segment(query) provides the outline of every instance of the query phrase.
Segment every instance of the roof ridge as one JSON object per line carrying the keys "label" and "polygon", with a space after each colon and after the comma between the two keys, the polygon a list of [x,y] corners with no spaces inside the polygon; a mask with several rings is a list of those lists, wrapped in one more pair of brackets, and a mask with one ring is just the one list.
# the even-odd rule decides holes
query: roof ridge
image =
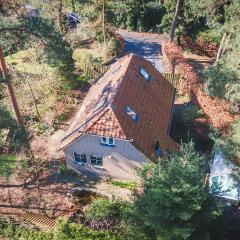
{"label": "roof ridge", "polygon": [[112,108],[114,104],[115,99],[117,95],[117,92],[120,91],[122,85],[125,79],[124,77],[126,74],[129,68],[131,62],[133,58],[134,54],[129,54],[125,56],[124,57],[124,58],[127,57],[125,58],[129,57],[129,62],[128,60],[127,66],[124,72],[122,73],[120,78],[118,79],[122,79],[122,80],[117,89],[117,90],[114,95],[112,101],[110,105],[111,107]]}

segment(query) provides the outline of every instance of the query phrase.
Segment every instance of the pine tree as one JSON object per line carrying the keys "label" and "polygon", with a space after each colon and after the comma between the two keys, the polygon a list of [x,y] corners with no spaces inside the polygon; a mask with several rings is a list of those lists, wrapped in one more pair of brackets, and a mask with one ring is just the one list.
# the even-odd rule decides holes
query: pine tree
{"label": "pine tree", "polygon": [[208,226],[214,217],[218,213],[213,199],[208,192],[208,186],[206,181],[205,162],[204,158],[195,152],[193,142],[187,144],[183,144],[179,152],[172,155],[169,160],[166,156],[156,164],[149,165],[143,172],[142,176],[143,190],[143,194],[137,196],[133,212],[134,220],[139,229],[144,232],[152,239],[170,240],[171,239],[208,239]]}

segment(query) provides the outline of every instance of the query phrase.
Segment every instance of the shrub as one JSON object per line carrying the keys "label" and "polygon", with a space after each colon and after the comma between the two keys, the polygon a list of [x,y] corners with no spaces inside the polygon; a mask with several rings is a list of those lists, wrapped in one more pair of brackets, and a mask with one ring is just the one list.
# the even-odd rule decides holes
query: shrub
{"label": "shrub", "polygon": [[75,63],[76,67],[81,68],[82,68],[86,65],[90,65],[95,63],[95,64],[99,62],[99,57],[94,54],[93,50],[89,49],[82,48],[78,48],[74,51],[73,56],[74,60],[76,61]]}
{"label": "shrub", "polygon": [[238,77],[236,73],[230,69],[225,68],[224,66],[216,65],[215,65],[203,71],[204,89],[207,94],[220,98],[225,99],[233,103],[235,103],[240,102],[240,85],[238,82]]}
{"label": "shrub", "polygon": [[107,47],[106,45],[107,51],[107,55],[111,57],[114,56],[119,55],[117,54],[121,53],[121,46],[119,42],[120,41],[118,41],[114,38],[110,38],[107,42]]}
{"label": "shrub", "polygon": [[96,231],[82,225],[74,223],[69,222],[68,220],[63,219],[58,222],[57,227],[54,233],[54,239],[69,240],[69,239],[74,240],[81,240],[79,239],[86,240],[93,240],[91,239],[98,240],[114,240],[117,238],[111,232],[107,231]]}
{"label": "shrub", "polygon": [[109,179],[108,181],[107,179],[107,182],[115,186],[118,186],[122,188],[125,188],[130,190],[134,190],[135,189],[137,185],[136,182],[130,181],[129,182],[117,181]]}
{"label": "shrub", "polygon": [[184,125],[188,126],[194,119],[199,118],[203,116],[203,112],[196,107],[194,106],[189,106],[184,109],[183,110],[181,114],[182,119],[184,123]]}
{"label": "shrub", "polygon": [[0,236],[6,237],[12,240],[20,240],[18,239],[25,240],[53,240],[53,233],[49,231],[42,232],[40,231],[36,231],[30,230],[20,225],[17,225],[13,223],[6,221],[1,221],[0,224]]}
{"label": "shrub", "polygon": [[116,220],[120,215],[121,208],[122,206],[120,202],[114,201],[110,201],[106,199],[97,199],[93,201],[90,206],[86,213],[86,219],[89,220],[103,220],[108,218],[110,219],[114,219]]}
{"label": "shrub", "polygon": [[230,130],[228,134],[225,138],[220,141],[221,148],[229,159],[231,160],[235,160],[236,162],[240,163],[240,119],[238,120],[232,124]]}
{"label": "shrub", "polygon": [[214,29],[210,29],[199,33],[199,38],[200,36],[205,43],[209,43],[220,44],[221,38],[221,36],[219,32]]}
{"label": "shrub", "polygon": [[16,160],[14,155],[0,155],[0,176],[4,176],[6,177],[10,176],[13,172],[15,168],[15,164]]}
{"label": "shrub", "polygon": [[56,229],[52,231],[35,231],[27,229],[23,226],[14,224],[10,222],[4,221],[0,221],[0,236],[6,237],[12,240],[52,240],[56,239],[63,240],[80,240],[78,239],[87,240],[113,240],[117,239],[113,234],[107,231],[95,231],[89,228],[79,224],[69,222],[68,220],[62,219],[57,223]]}
{"label": "shrub", "polygon": [[63,175],[67,175],[68,171],[68,169],[66,163],[60,163],[59,170],[60,174]]}

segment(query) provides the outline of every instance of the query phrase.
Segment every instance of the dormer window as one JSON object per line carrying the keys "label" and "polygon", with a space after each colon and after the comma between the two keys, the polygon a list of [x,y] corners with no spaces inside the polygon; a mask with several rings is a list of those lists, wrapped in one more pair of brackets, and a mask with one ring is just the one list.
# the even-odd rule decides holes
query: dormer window
{"label": "dormer window", "polygon": [[126,114],[130,117],[136,122],[138,121],[138,115],[133,109],[128,106],[125,108],[125,110]]}
{"label": "dormer window", "polygon": [[147,81],[150,81],[152,77],[151,76],[142,66],[139,71],[140,75],[144,77]]}
{"label": "dormer window", "polygon": [[115,139],[114,138],[106,137],[101,137],[101,144],[109,146],[115,146]]}

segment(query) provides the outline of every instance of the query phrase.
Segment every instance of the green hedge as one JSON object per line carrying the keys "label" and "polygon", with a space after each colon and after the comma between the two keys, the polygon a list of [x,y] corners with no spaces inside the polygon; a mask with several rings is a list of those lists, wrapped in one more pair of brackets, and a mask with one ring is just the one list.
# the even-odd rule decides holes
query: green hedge
{"label": "green hedge", "polygon": [[36,231],[30,230],[23,226],[14,224],[10,222],[2,221],[0,223],[0,236],[13,240],[67,240],[71,239],[72,240],[116,240],[116,237],[111,233],[107,231],[95,231],[80,224],[72,223],[65,219],[61,219],[57,224],[56,229],[52,231]]}

